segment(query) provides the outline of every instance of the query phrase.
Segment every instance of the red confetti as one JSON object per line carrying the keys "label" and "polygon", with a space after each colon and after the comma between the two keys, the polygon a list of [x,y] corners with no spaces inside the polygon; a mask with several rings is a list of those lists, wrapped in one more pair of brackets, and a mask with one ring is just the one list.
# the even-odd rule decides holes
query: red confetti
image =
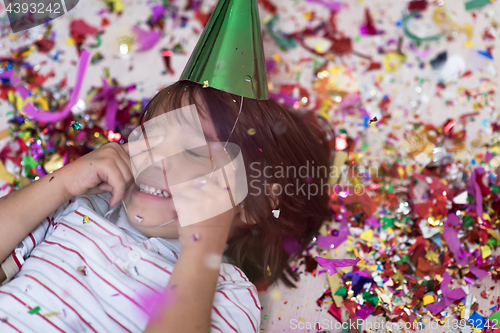
{"label": "red confetti", "polygon": [[408,11],[424,11],[426,10],[428,5],[428,1],[426,0],[413,0],[415,1],[411,1],[408,5]]}

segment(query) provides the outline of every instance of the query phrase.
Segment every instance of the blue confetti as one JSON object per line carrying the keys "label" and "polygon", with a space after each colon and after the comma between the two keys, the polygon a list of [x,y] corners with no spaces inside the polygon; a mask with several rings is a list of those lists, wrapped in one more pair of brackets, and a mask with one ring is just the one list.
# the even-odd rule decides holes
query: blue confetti
{"label": "blue confetti", "polygon": [[475,326],[477,328],[482,330],[483,329],[486,322],[486,318],[484,317],[483,317],[476,312],[475,311],[473,315],[469,317],[468,322]]}
{"label": "blue confetti", "polygon": [[441,240],[441,234],[438,233],[431,237],[431,240],[442,249],[444,248],[442,243]]}
{"label": "blue confetti", "polygon": [[488,54],[488,52],[486,51],[482,51],[478,50],[478,52],[477,50],[478,54],[482,55],[492,60],[494,59],[492,55]]}

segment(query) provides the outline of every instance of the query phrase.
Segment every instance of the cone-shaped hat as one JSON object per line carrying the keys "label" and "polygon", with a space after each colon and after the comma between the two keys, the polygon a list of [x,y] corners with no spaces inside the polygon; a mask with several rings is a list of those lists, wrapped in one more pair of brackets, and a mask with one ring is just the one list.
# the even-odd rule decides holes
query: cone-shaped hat
{"label": "cone-shaped hat", "polygon": [[190,80],[204,85],[207,81],[209,86],[224,91],[237,95],[258,100],[269,99],[265,64],[257,0],[219,0],[179,80]]}

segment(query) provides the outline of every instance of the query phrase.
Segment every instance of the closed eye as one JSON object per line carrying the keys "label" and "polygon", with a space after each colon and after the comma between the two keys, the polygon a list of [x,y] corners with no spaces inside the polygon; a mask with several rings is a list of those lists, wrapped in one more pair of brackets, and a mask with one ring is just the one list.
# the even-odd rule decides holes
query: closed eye
{"label": "closed eye", "polygon": [[186,150],[187,153],[195,157],[201,157],[201,155],[197,154],[195,151],[191,150]]}
{"label": "closed eye", "polygon": [[194,157],[205,158],[209,158],[209,156],[207,156],[203,153],[208,153],[198,148],[196,149],[186,149],[186,152],[190,155]]}

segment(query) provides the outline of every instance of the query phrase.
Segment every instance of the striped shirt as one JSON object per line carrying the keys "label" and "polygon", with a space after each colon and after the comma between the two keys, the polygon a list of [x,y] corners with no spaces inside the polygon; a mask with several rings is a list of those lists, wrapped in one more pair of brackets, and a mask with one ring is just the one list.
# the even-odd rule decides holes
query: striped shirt
{"label": "striped shirt", "polygon": [[[131,226],[122,208],[111,210],[109,204],[110,194],[83,196],[72,199],[52,214],[24,239],[2,265],[9,278],[0,288],[0,332],[143,332],[154,309],[155,300],[159,300],[166,286],[180,251],[180,243],[176,240],[168,240],[157,238],[147,238]],[[240,269],[228,263],[222,263],[212,308],[211,332],[257,332],[260,325],[260,305],[255,287]]]}

